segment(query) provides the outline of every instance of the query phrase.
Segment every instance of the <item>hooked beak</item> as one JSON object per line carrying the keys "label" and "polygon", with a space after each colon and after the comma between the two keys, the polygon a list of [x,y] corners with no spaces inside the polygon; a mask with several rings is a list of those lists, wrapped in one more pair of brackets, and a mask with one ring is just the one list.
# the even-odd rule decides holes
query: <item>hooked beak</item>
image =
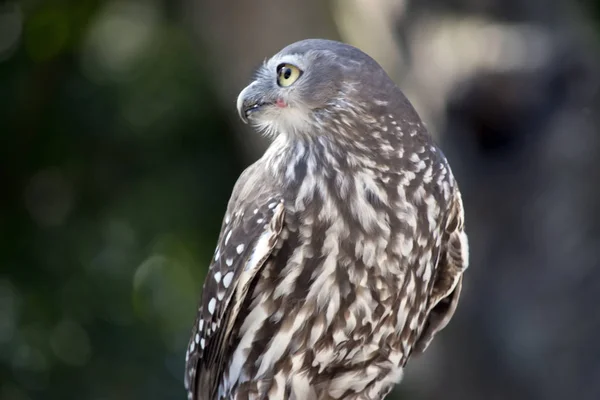
{"label": "hooked beak", "polygon": [[264,100],[262,96],[256,88],[257,82],[255,81],[242,90],[238,96],[237,101],[237,107],[238,113],[240,117],[244,123],[248,123],[249,117],[251,114],[256,112],[260,110],[265,106],[273,104]]}

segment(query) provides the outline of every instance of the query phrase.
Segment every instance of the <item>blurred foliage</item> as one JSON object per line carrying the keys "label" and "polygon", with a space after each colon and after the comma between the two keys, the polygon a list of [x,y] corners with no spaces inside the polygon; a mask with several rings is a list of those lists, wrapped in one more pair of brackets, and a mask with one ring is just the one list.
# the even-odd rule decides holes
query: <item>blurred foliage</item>
{"label": "blurred foliage", "polygon": [[212,93],[206,60],[178,21],[177,11],[170,2],[75,1],[0,3],[0,175],[1,179],[0,214],[0,400],[169,398],[185,396],[182,383],[184,354],[205,267],[212,251],[230,189],[242,166],[237,162],[227,122]]}

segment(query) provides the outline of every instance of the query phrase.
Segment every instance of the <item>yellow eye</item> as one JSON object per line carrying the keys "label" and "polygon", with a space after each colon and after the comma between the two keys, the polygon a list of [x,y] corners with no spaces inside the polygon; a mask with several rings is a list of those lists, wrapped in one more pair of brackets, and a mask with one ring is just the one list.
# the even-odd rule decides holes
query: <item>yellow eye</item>
{"label": "yellow eye", "polygon": [[294,65],[283,63],[285,64],[280,64],[277,68],[277,84],[282,87],[287,87],[291,85],[302,75],[302,71]]}

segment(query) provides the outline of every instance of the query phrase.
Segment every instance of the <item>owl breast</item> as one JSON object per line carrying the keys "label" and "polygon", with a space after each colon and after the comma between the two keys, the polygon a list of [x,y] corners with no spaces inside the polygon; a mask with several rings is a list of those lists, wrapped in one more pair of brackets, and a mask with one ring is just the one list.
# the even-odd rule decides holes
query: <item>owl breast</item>
{"label": "owl breast", "polygon": [[[324,399],[381,398],[401,379],[403,367],[424,321],[426,305],[424,300],[430,284],[422,275],[430,275],[436,246],[435,238],[429,234],[426,241],[411,228],[410,222],[401,221],[381,204],[374,207],[365,194],[364,202],[353,207],[364,214],[354,219],[351,205],[347,210],[337,209],[324,198],[315,195],[308,208],[298,204],[287,205],[285,225],[274,253],[268,261],[254,285],[246,309],[251,310],[240,321],[232,348],[229,367],[225,373],[221,392],[225,398],[245,398],[246,393],[270,393],[273,398]],[[422,259],[427,261],[421,277],[417,276]],[[403,215],[407,216],[415,207],[404,207]],[[288,397],[297,392],[299,397]],[[336,214],[336,218],[324,217]]]}

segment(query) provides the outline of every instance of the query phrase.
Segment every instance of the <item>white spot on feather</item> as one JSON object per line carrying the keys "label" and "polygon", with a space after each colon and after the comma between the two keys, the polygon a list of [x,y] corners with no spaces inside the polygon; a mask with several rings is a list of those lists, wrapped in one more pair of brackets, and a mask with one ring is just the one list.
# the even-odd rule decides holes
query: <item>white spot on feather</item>
{"label": "white spot on feather", "polygon": [[223,281],[223,285],[226,289],[227,288],[230,286],[234,273],[230,271],[224,276]]}
{"label": "white spot on feather", "polygon": [[208,310],[211,315],[214,313],[216,306],[216,300],[215,298],[211,298],[208,305]]}

